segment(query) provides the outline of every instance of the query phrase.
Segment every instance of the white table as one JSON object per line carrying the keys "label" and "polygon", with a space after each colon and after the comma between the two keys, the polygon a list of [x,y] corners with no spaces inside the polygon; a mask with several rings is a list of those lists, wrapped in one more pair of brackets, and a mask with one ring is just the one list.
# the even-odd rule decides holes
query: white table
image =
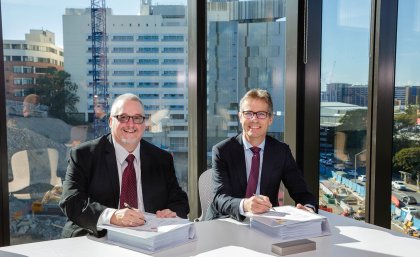
{"label": "white table", "polygon": [[[297,254],[289,256],[324,257],[328,256],[349,257],[376,257],[407,256],[414,257],[420,255],[420,240],[382,228],[340,216],[321,211],[321,215],[327,216],[330,223],[332,235],[323,237],[311,238],[317,243],[315,251]],[[200,222],[195,224],[198,236],[198,240],[166,250],[153,254],[153,256],[199,256],[203,257],[210,256],[220,257],[233,256],[277,256],[271,252],[271,244],[280,241],[252,229],[245,225],[230,219],[205,222]],[[58,256],[63,257],[78,256],[100,257],[115,256],[147,256],[147,255],[112,245],[91,237],[78,237],[80,238],[63,239],[5,247],[0,248],[0,256],[15,257],[29,256],[34,257],[47,257]]]}

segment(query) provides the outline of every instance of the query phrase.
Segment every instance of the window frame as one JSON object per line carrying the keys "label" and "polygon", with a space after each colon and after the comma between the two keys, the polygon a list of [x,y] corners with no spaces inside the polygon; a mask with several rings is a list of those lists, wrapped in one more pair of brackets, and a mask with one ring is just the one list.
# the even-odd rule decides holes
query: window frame
{"label": "window frame", "polygon": [[[295,155],[299,167],[303,170],[310,189],[314,194],[318,196],[319,182],[319,138],[311,136],[319,130],[321,34],[322,0],[305,0],[295,1],[287,0],[288,11],[287,42],[286,99],[297,99],[286,103],[286,115],[285,140],[290,146]],[[372,0],[371,37],[370,49],[371,57],[369,68],[369,90],[368,141],[366,213],[366,221],[386,228],[390,228],[390,209],[392,153],[393,95],[395,76],[396,31],[398,2],[390,0]],[[188,16],[188,102],[189,110],[188,125],[189,129],[188,136],[188,189],[191,219],[199,216],[200,206],[198,195],[198,177],[206,168],[207,119],[206,114],[206,52],[207,32],[206,27],[207,1],[187,0]],[[1,196],[0,207],[0,246],[10,245],[8,187],[8,169],[5,96],[5,87],[0,90],[0,122],[0,149],[0,192]],[[0,80],[4,82],[4,67],[3,44],[0,45]],[[0,2],[0,38],[3,42],[2,29],[1,1]],[[297,17],[292,16],[297,11]]]}

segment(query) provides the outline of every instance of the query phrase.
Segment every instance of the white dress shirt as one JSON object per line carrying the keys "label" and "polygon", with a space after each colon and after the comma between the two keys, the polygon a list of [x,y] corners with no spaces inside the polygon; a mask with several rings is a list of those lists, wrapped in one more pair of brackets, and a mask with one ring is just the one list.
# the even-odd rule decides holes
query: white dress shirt
{"label": "white dress shirt", "polygon": [[[136,175],[137,185],[137,189],[138,209],[142,212],[144,212],[144,208],[142,192],[141,179],[141,173],[140,150],[140,142],[132,153],[135,157],[133,164],[135,169]],[[119,144],[113,140],[113,144],[114,146],[117,164],[119,181],[120,193],[121,191],[122,175],[124,170],[128,164],[126,160],[127,157],[130,153],[123,147]],[[110,220],[116,209],[112,208],[106,208],[101,214],[98,220],[97,225],[110,224]]]}

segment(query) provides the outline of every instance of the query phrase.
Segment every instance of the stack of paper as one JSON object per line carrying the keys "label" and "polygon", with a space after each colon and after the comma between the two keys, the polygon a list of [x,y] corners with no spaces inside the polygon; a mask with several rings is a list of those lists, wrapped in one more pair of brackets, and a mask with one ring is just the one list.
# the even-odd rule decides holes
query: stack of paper
{"label": "stack of paper", "polygon": [[107,235],[107,239],[112,243],[120,246],[147,253],[151,253],[196,239],[195,238],[195,228],[192,222],[185,219],[177,218],[157,218],[152,214],[145,214],[145,218],[147,222],[145,225],[137,227],[122,227],[111,225],[101,225],[100,227],[108,230]]}
{"label": "stack of paper", "polygon": [[254,228],[272,236],[276,237],[282,240],[288,240],[315,237],[330,234],[329,224],[326,218],[320,215],[302,210],[291,206],[282,206],[280,207],[275,207],[275,211],[271,211],[261,214],[246,213],[251,219],[250,224],[251,228]]}

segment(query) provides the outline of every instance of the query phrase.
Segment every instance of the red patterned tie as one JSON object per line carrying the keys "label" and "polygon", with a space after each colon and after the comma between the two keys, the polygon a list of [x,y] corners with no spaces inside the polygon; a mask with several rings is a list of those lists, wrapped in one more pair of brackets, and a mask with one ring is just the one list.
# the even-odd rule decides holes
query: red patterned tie
{"label": "red patterned tie", "polygon": [[126,159],[126,160],[128,164],[126,168],[124,170],[122,177],[121,189],[120,200],[120,209],[125,208],[124,203],[126,203],[132,207],[134,208],[138,208],[137,191],[137,186],[136,175],[134,166],[133,162],[135,158],[133,154],[129,154]]}
{"label": "red patterned tie", "polygon": [[260,156],[260,150],[262,150],[258,147],[251,147],[250,149],[253,153],[251,168],[247,186],[246,193],[245,197],[248,198],[252,196],[256,193],[257,186],[259,177]]}

